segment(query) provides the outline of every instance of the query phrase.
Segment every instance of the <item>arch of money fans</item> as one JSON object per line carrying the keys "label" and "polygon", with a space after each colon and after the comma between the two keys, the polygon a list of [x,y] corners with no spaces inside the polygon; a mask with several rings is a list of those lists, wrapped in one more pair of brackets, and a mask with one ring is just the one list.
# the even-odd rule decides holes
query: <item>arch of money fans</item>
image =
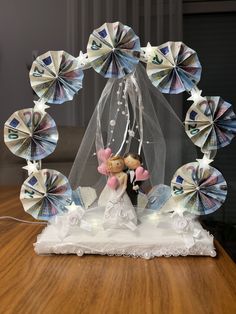
{"label": "arch of money fans", "polygon": [[[86,53],[80,52],[79,57],[74,57],[63,51],[49,51],[36,58],[29,73],[31,86],[38,97],[33,108],[22,109],[13,113],[6,122],[4,128],[4,139],[7,146],[13,154],[25,159],[28,164],[24,167],[28,172],[28,177],[22,185],[20,197],[24,210],[36,219],[50,221],[49,228],[56,227],[62,239],[74,234],[72,229],[76,227],[81,230],[80,239],[86,236],[96,238],[103,244],[102,249],[96,242],[96,248],[76,243],[71,248],[68,242],[64,245],[47,245],[51,241],[38,242],[35,249],[39,253],[74,253],[81,255],[88,253],[127,255],[149,258],[154,256],[199,254],[215,256],[212,237],[197,225],[196,216],[209,214],[220,208],[226,197],[227,185],[220,171],[209,165],[213,161],[218,149],[229,144],[235,135],[236,130],[235,115],[231,105],[218,96],[203,96],[197,86],[201,75],[201,66],[196,52],[181,42],[167,42],[159,46],[151,46],[149,42],[146,47],[140,47],[139,38],[131,28],[119,22],[103,24],[90,35]],[[97,161],[101,170],[106,156],[123,154],[135,148],[138,154],[143,154],[150,177],[151,186],[156,188],[158,181],[155,169],[165,158],[163,130],[156,124],[152,100],[145,116],[149,92],[144,93],[144,89],[148,90],[147,83],[150,79],[152,88],[159,94],[176,94],[186,91],[190,94],[188,100],[193,102],[187,112],[183,127],[188,137],[204,153],[202,158],[183,165],[173,174],[169,190],[172,194],[167,197],[159,192],[164,188],[166,194],[167,186],[161,185],[157,188],[155,198],[149,193],[149,197],[139,214],[139,228],[141,233],[140,248],[136,242],[127,249],[124,238],[131,237],[138,230],[123,230],[121,238],[122,245],[117,247],[112,244],[105,249],[104,239],[108,238],[107,234],[93,237],[100,218],[94,219],[94,208],[90,206],[97,198],[96,189],[104,186],[109,178],[96,173],[99,177],[95,188],[82,189],[81,183],[86,175],[81,170],[87,171],[83,163],[95,148],[93,156],[98,157]],[[58,139],[58,133],[55,121],[46,111],[50,104],[60,104],[72,100],[82,87],[84,71],[90,68],[109,79],[88,127],[87,138],[94,134],[94,147],[82,146],[81,150],[89,152],[86,156],[80,151],[77,156],[69,180],[61,173],[52,169],[43,169],[41,161],[55,150]],[[168,220],[167,234],[175,231],[171,245],[165,244],[160,248],[143,249],[145,236],[140,228],[148,223],[145,217],[155,222],[155,227],[162,223],[162,219]],[[177,248],[174,239],[180,234],[188,244],[186,248]],[[146,170],[142,168],[140,180],[144,179]],[[146,65],[146,71],[140,66],[141,62]],[[161,169],[157,171],[159,178],[162,174]],[[158,237],[153,230],[153,239]],[[164,105],[165,100],[157,96]],[[108,112],[107,102],[109,107],[109,114],[103,115]],[[137,142],[133,147],[132,140]]]}

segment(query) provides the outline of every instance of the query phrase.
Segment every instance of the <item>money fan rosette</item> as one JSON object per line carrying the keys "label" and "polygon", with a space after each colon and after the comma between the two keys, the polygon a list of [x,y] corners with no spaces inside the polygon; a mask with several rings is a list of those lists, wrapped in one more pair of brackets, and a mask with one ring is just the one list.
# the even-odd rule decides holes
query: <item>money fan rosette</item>
{"label": "money fan rosette", "polygon": [[212,97],[206,97],[205,96],[206,100],[196,104],[193,104],[189,109],[186,115],[185,122],[185,129],[187,134],[196,146],[200,147],[203,152],[208,152],[214,150],[216,150],[229,144],[234,137],[236,133],[236,116],[233,110],[232,105],[226,102],[220,97]]}
{"label": "money fan rosette", "polygon": [[68,181],[66,177],[59,172],[54,170],[48,169],[44,169],[33,173],[26,179],[22,186],[20,196],[21,201],[25,211],[31,215],[36,219],[44,220],[48,220],[52,217],[67,210],[65,207],[71,203],[71,199],[72,191]]}
{"label": "money fan rosette", "polygon": [[150,51],[148,55],[147,69],[146,67],[148,76],[152,82],[152,84],[158,88],[162,93],[176,94],[180,93],[184,91],[189,91],[199,82],[201,74],[201,66],[196,52],[181,42],[168,42],[157,47],[152,47],[148,49]]}
{"label": "money fan rosette", "polygon": [[87,49],[88,57],[94,70],[102,75],[107,78],[121,78],[133,71],[139,61],[140,51],[141,51],[139,38],[130,27],[126,26],[119,22],[113,23],[105,23],[99,28],[93,31],[89,38]]}
{"label": "money fan rosette", "polygon": [[14,112],[6,122],[4,128],[4,139],[5,143],[11,152],[17,156],[24,158],[28,160],[40,160],[48,156],[55,150],[58,139],[58,133],[57,128],[55,122],[49,114],[45,112],[38,111],[32,108],[28,108]]}
{"label": "money fan rosette", "polygon": [[37,57],[33,63],[29,74],[30,78],[30,82],[33,89],[40,99],[46,102],[53,104],[59,104],[72,100],[75,94],[82,88],[83,72],[80,67],[78,60],[69,54],[64,51],[50,51],[46,53]]}
{"label": "money fan rosette", "polygon": [[193,213],[197,215],[204,215],[209,214],[217,210],[224,203],[227,193],[227,185],[225,180],[221,173],[216,169],[210,166],[203,167],[197,162],[194,162],[186,164],[177,170],[171,182],[172,194],[175,200],[179,202],[181,206],[185,208],[189,212]]}

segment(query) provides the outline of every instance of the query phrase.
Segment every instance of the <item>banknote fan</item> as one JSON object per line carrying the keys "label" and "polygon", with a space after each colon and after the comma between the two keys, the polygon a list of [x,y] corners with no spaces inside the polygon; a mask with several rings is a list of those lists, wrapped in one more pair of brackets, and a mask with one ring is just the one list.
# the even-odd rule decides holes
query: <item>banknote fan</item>
{"label": "banknote fan", "polygon": [[71,204],[71,199],[72,191],[68,181],[66,177],[59,172],[54,170],[48,169],[44,169],[35,172],[28,177],[23,184],[21,190],[20,198],[26,212],[33,216],[34,218],[44,220],[49,220],[51,217],[66,211],[65,206]]}
{"label": "banknote fan", "polygon": [[147,50],[149,50],[147,66],[147,73],[154,86],[155,86],[163,93],[173,94],[177,94],[182,92],[186,90],[189,91],[199,82],[201,74],[201,66],[196,52],[181,42],[168,42],[157,47],[151,47]]}
{"label": "banknote fan", "polygon": [[48,156],[55,150],[58,139],[58,133],[57,128],[55,122],[52,118],[48,113],[39,111],[32,108],[28,108],[14,112],[6,122],[4,128],[4,140],[7,146],[11,151],[14,154],[22,158],[29,160],[40,160]]}
{"label": "banknote fan", "polygon": [[141,51],[139,38],[130,27],[126,26],[119,22],[114,23],[106,23],[97,29],[90,35],[89,40],[87,47],[87,51],[90,62],[95,71],[107,78],[120,78],[132,72],[139,61],[140,51]]}
{"label": "banknote fan", "polygon": [[46,53],[37,57],[33,63],[29,74],[30,78],[30,82],[33,89],[40,99],[46,102],[53,104],[59,104],[72,100],[75,94],[82,88],[83,72],[80,67],[78,60],[69,54],[64,51],[50,51]]}
{"label": "banknote fan", "polygon": [[171,184],[173,197],[177,200],[179,204],[183,206],[186,210],[197,215],[203,215],[211,213],[217,210],[224,203],[227,193],[227,185],[225,180],[220,172],[216,169],[210,166],[203,166],[197,162],[193,162],[185,165],[178,169],[174,175]]}
{"label": "banknote fan", "polygon": [[228,145],[234,137],[236,133],[236,116],[233,110],[232,105],[226,102],[220,97],[212,97],[205,97],[205,100],[191,106],[188,111],[186,115],[185,122],[185,127],[187,135],[189,136],[195,145],[201,148],[202,152],[207,153],[214,151],[220,148]]}

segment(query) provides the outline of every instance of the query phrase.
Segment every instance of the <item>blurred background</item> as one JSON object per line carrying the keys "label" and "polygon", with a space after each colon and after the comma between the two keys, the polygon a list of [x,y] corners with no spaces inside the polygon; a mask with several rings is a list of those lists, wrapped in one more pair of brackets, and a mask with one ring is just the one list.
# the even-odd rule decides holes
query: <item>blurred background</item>
{"label": "blurred background", "polygon": [[[167,0],[39,0],[1,0],[0,7],[0,83],[1,99],[0,122],[0,185],[21,185],[27,174],[20,168],[25,164],[23,160],[12,155],[5,146],[3,140],[3,124],[14,111],[33,106],[34,95],[30,86],[28,72],[35,57],[49,50],[64,50],[75,56],[79,55],[80,50],[85,52],[90,33],[105,22],[119,21],[132,27],[139,36],[143,47],[149,42],[154,46],[161,44],[169,40],[182,41],[193,49],[197,51],[203,70],[199,88],[203,90],[203,95],[220,96],[225,100],[233,105],[236,112],[236,81],[235,77],[236,65],[236,1]],[[72,102],[50,107],[50,112],[59,127],[60,140],[55,152],[43,161],[44,167],[49,167],[68,175],[82,138],[86,127],[106,81],[98,73],[91,69],[86,71],[84,82],[84,87]],[[219,151],[213,165],[222,172],[228,184],[229,190],[227,200],[221,210],[201,219],[205,225],[216,237],[232,257],[236,258],[236,138],[230,145]],[[188,94],[168,98],[173,108],[183,120],[190,103],[186,101]]]}

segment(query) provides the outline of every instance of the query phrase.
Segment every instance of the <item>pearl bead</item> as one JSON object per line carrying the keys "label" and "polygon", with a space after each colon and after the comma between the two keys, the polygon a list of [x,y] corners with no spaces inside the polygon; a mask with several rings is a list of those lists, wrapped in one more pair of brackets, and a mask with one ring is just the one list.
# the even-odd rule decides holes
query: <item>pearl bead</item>
{"label": "pearl bead", "polygon": [[111,126],[115,126],[116,125],[116,121],[115,120],[111,120],[110,123]]}

